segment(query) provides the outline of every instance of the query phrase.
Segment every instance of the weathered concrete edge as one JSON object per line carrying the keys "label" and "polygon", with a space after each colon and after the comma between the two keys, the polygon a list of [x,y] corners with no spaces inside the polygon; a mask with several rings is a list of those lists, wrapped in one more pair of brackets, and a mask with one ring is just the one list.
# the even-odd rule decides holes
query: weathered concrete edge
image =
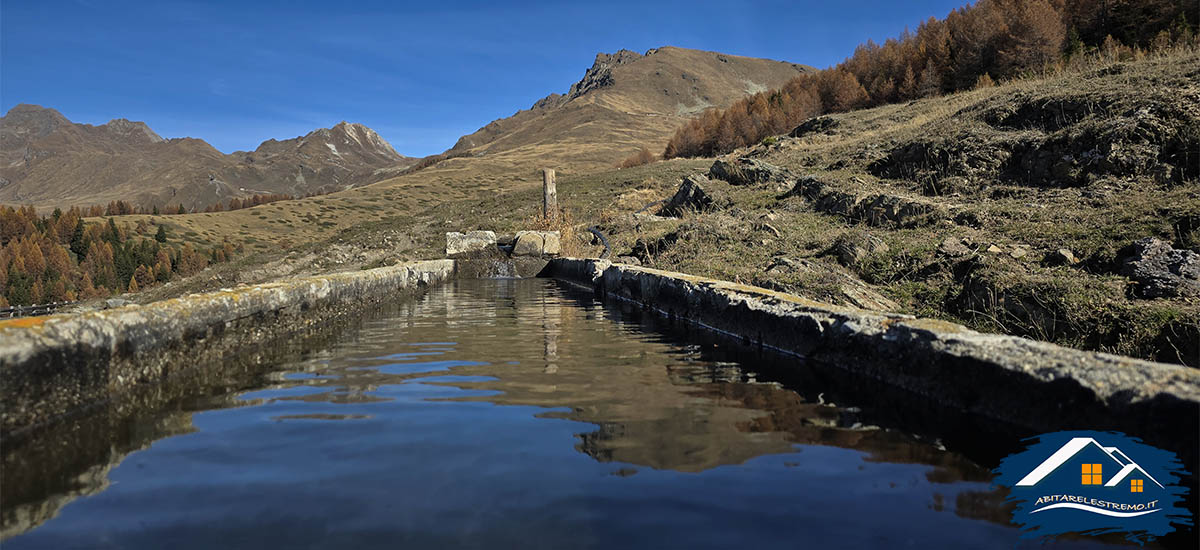
{"label": "weathered concrete edge", "polygon": [[750,286],[598,260],[553,259],[543,274],[588,285],[598,292],[632,300],[668,316],[697,323],[759,345],[866,375],[927,397],[941,404],[1039,432],[1073,429],[1119,430],[1194,458],[1200,426],[1200,371],[1186,367],[1151,362],[1102,353],[1081,351],[1019,337],[980,333],[949,322],[821,304],[787,294]]}
{"label": "weathered concrete edge", "polygon": [[48,421],[142,384],[166,379],[172,371],[219,359],[227,353],[247,345],[257,344],[360,309],[362,304],[416,291],[455,277],[455,260],[430,260],[361,271],[308,277],[183,297],[149,304],[80,314],[65,314],[0,322],[0,401],[3,405],[1,428],[7,434]]}

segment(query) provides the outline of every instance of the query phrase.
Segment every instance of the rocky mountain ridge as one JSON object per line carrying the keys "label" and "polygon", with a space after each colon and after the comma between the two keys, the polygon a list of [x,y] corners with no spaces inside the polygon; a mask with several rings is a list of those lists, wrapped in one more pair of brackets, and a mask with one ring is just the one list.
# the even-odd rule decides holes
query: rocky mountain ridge
{"label": "rocky mountain ridge", "polygon": [[449,152],[461,154],[489,154],[555,142],[588,142],[594,146],[612,146],[612,137],[600,138],[599,134],[620,134],[631,143],[623,144],[622,157],[645,145],[658,150],[672,130],[706,108],[727,105],[747,95],[779,86],[796,76],[813,69],[799,64],[666,46],[649,50],[642,54],[624,49],[611,53],[599,53],[581,79],[571,84],[565,94],[551,93],[510,117],[496,120],[459,140]]}
{"label": "rocky mountain ridge", "polygon": [[364,125],[344,121],[330,128],[318,129],[298,138],[265,141],[253,151],[224,154],[199,138],[162,138],[143,122],[119,118],[98,126],[74,123],[54,109],[20,103],[0,119],[0,203],[29,204],[42,208],[98,204],[120,199],[146,207],[182,204],[189,208],[202,208],[231,198],[266,193],[307,194],[334,191],[372,183],[378,170],[403,167],[415,160],[398,154],[382,137]]}

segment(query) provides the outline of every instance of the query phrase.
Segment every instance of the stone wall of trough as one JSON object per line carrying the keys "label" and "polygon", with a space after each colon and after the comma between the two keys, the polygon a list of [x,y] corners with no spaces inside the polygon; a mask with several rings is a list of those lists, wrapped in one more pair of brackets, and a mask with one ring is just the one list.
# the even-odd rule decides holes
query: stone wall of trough
{"label": "stone wall of trough", "polygon": [[[1200,433],[1200,370],[1072,349],[1016,337],[975,332],[954,323],[817,303],[784,293],[727,282],[597,260],[552,259],[541,274],[588,285],[599,293],[634,301],[665,316],[708,327],[752,345],[772,348],[832,368],[844,369],[918,394],[937,403],[1036,432],[1070,429],[1116,430],[1144,438],[1148,443],[1179,452],[1186,464],[1198,458],[1196,433]],[[364,305],[389,299],[456,277],[481,276],[478,266],[457,266],[454,260],[432,260],[363,271],[296,279],[102,311],[0,321],[0,429],[6,437],[132,389],[148,386],[201,364],[210,369],[233,351],[264,343],[361,310]],[[521,266],[517,271],[533,270],[540,265]]]}
{"label": "stone wall of trough", "polygon": [[7,436],[139,386],[155,383],[199,364],[219,364],[222,357],[245,346],[260,344],[360,310],[364,305],[419,291],[423,288],[455,277],[454,260],[433,260],[360,271],[294,279],[172,299],[141,306],[133,305],[109,310],[0,321],[0,401],[3,405],[1,430]]}
{"label": "stone wall of trough", "polygon": [[949,322],[816,303],[793,295],[750,286],[598,260],[553,259],[544,274],[589,285],[599,293],[634,301],[663,315],[726,333],[750,345],[768,347],[834,368],[845,369],[913,392],[941,404],[1039,433],[1069,429],[1114,430],[1141,437],[1149,443],[1178,452],[1185,463],[1195,463],[1200,422],[1200,370],[1101,353],[1081,351],[1019,337],[980,333]]}

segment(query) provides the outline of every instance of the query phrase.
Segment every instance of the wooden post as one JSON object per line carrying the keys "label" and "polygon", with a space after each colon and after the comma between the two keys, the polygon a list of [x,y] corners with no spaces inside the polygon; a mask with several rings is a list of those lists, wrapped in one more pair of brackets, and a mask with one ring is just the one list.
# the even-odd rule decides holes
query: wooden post
{"label": "wooden post", "polygon": [[557,215],[557,198],[556,191],[555,170],[547,168],[543,170],[543,197],[544,201],[543,208],[544,216],[548,219],[554,219]]}

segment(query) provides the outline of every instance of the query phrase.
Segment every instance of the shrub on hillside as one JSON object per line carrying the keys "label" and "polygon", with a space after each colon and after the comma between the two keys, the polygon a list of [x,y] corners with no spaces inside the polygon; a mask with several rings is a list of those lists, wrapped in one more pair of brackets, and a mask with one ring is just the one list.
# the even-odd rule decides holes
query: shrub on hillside
{"label": "shrub on hillside", "polygon": [[647,148],[643,147],[636,153],[624,159],[618,163],[617,167],[623,169],[644,165],[654,162],[658,158]]}

